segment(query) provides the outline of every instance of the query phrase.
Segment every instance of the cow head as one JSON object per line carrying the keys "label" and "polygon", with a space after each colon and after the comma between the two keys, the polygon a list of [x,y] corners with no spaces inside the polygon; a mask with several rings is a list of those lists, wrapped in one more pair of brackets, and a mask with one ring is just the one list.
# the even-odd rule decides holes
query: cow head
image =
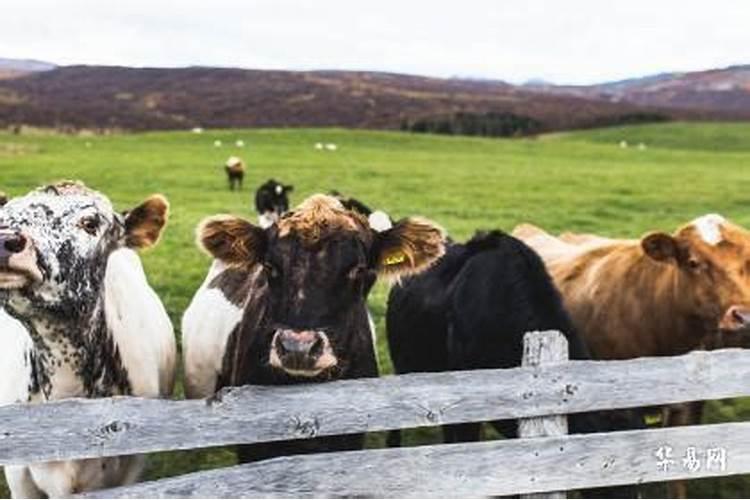
{"label": "cow head", "polygon": [[206,252],[230,266],[244,267],[262,273],[259,293],[264,294],[264,307],[266,318],[259,334],[260,342],[258,349],[263,349],[271,366],[292,376],[314,377],[336,366],[340,369],[349,361],[355,336],[363,334],[371,343],[366,311],[366,298],[378,275],[392,279],[419,272],[429,266],[444,253],[443,231],[433,223],[423,219],[411,218],[402,220],[386,231],[378,232],[372,229],[363,215],[344,208],[338,200],[328,196],[317,195],[308,199],[294,211],[282,217],[276,225],[263,229],[237,217],[221,216],[209,218],[200,225],[198,231],[198,243]]}
{"label": "cow head", "polygon": [[717,215],[713,214],[698,218],[671,235],[664,233],[653,233],[644,237],[641,242],[643,250],[650,258],[676,267],[685,284],[678,293],[688,314],[699,318],[712,328],[727,332],[747,330],[750,326],[750,232]]}
{"label": "cow head", "polygon": [[289,210],[289,200],[288,195],[294,190],[293,185],[285,185],[273,179],[272,178],[258,188],[256,195],[256,208],[259,214],[259,223],[261,227],[266,228],[278,221],[281,216]]}
{"label": "cow head", "polygon": [[124,214],[117,214],[107,198],[80,183],[67,181],[40,188],[24,196],[15,198],[0,209],[0,305],[5,305],[12,312],[22,315],[31,307],[68,317],[78,314],[89,305],[96,303],[96,295],[100,292],[108,258],[112,251],[120,247],[145,248],[156,243],[166,222],[168,209],[167,201],[160,195],[153,196],[134,209]]}

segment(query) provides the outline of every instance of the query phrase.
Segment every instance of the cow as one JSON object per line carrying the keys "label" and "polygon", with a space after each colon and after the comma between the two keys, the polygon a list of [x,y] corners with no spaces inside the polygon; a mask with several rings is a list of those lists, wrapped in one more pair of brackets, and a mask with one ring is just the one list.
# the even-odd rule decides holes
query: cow
{"label": "cow", "polygon": [[285,185],[273,179],[269,179],[256,190],[255,197],[255,205],[258,216],[258,224],[263,229],[267,228],[279,220],[280,217],[289,210],[289,200],[288,196],[294,189],[293,185]]}
{"label": "cow", "polygon": [[[0,356],[0,404],[23,403],[40,403],[74,397],[94,398],[121,395],[165,397],[171,394],[175,378],[176,345],[171,323],[161,302],[149,285],[136,250],[153,247],[158,241],[168,218],[168,202],[162,195],[154,195],[123,215],[115,212],[108,198],[78,182],[65,181],[39,188],[23,196],[14,198],[0,209],[0,334],[3,344]],[[139,477],[145,460],[140,455],[5,467],[5,473],[13,497],[66,497],[86,491],[132,483]]]}
{"label": "cow", "polygon": [[[182,324],[186,395],[190,398],[207,397],[223,387],[248,384],[275,385],[324,382],[330,380],[378,376],[372,323],[368,319],[366,299],[378,276],[391,280],[418,273],[428,267],[444,253],[443,231],[431,221],[417,217],[400,220],[390,230],[378,232],[369,227],[367,218],[356,212],[348,210],[336,199],[325,195],[314,195],[265,230],[235,216],[214,216],[202,222],[197,231],[198,244],[214,261],[208,275],[185,313]],[[362,448],[363,435],[354,435],[240,447],[238,456],[242,462],[289,454]]]}
{"label": "cow", "polygon": [[224,166],[227,176],[229,189],[233,191],[237,188],[241,191],[243,183],[246,167],[242,159],[236,156],[232,156],[227,159]]}
{"label": "cow", "polygon": [[0,191],[0,207],[4,206],[8,201],[8,197],[5,192]]}
{"label": "cow", "polygon": [[[540,253],[559,288],[574,321],[597,359],[624,359],[642,356],[665,356],[682,354],[697,348],[710,349],[725,345],[742,345],[750,324],[750,233],[717,214],[708,214],[679,227],[672,235],[662,232],[649,233],[639,240],[621,240],[592,235],[564,234],[557,238],[531,225],[518,226],[513,232]],[[700,422],[703,405],[697,402],[683,405],[671,405],[662,409],[662,425],[685,425]],[[686,497],[685,483],[670,484],[671,496]]]}
{"label": "cow", "polygon": [[[477,234],[466,243],[449,242],[445,255],[433,267],[419,275],[405,279],[390,292],[386,317],[388,344],[395,371],[399,374],[419,372],[508,368],[520,366],[522,361],[524,333],[537,330],[558,330],[568,339],[570,359],[590,359],[590,354],[563,306],[562,300],[538,255],[524,243],[500,230]],[[638,419],[626,412],[605,415],[596,413],[570,415],[569,420],[572,433],[580,433],[639,427]],[[480,422],[443,426],[444,441],[450,443],[480,440]],[[517,437],[517,420],[492,421],[493,426],[506,437]],[[400,446],[400,431],[392,431],[388,436],[388,446]],[[634,494],[629,488],[598,492],[628,497]]]}

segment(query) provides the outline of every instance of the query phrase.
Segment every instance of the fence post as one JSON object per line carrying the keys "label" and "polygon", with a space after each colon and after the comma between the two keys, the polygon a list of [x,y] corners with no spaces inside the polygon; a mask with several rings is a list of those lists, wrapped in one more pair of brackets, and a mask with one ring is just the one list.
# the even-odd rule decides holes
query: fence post
{"label": "fence post", "polygon": [[[527,332],[524,337],[524,345],[522,366],[538,366],[565,362],[569,359],[567,339],[558,331]],[[519,419],[518,430],[520,438],[542,437],[566,435],[568,432],[567,415],[553,415],[553,416]],[[521,495],[521,498],[566,498],[565,491]]]}

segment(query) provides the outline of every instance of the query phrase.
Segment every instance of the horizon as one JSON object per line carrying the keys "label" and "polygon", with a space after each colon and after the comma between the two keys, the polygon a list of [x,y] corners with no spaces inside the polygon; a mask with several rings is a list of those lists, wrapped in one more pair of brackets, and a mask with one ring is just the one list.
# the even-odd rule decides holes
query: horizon
{"label": "horizon", "polygon": [[578,86],[593,86],[616,83],[631,80],[638,80],[663,75],[680,75],[688,73],[696,73],[712,71],[719,71],[750,66],[750,62],[742,62],[719,67],[708,67],[683,71],[677,70],[665,70],[652,73],[629,76],[616,80],[599,81],[585,84],[558,82],[533,77],[521,82],[513,82],[506,79],[496,78],[477,77],[469,75],[460,75],[442,76],[374,69],[326,68],[297,69],[289,68],[266,68],[199,64],[176,66],[141,66],[122,64],[101,64],[81,62],[77,62],[66,64],[59,64],[53,61],[37,57],[10,57],[0,54],[0,60],[12,61],[52,65],[56,68],[73,67],[115,67],[133,69],[186,69],[195,68],[218,69],[234,69],[248,71],[315,72],[340,72],[363,73],[390,74],[448,80],[482,81],[513,84],[518,86],[529,85]]}
{"label": "horizon", "polygon": [[0,53],[18,59],[36,59],[62,65],[110,65],[132,67],[222,67],[269,70],[308,71],[369,71],[449,78],[496,80],[517,84],[538,80],[559,85],[587,85],[668,73],[685,73],[748,64],[746,48],[750,43],[750,5],[740,0],[721,0],[684,3],[668,0],[653,4],[645,0],[608,5],[592,0],[571,0],[563,4],[532,0],[521,5],[500,4],[491,0],[464,0],[458,9],[453,4],[425,7],[426,3],[384,0],[376,6],[357,5],[345,0],[329,0],[313,4],[292,0],[257,0],[251,3],[218,0],[209,6],[197,0],[151,2],[136,0],[123,4],[74,0],[61,4],[52,0],[12,1],[0,25],[4,35],[0,43]]}

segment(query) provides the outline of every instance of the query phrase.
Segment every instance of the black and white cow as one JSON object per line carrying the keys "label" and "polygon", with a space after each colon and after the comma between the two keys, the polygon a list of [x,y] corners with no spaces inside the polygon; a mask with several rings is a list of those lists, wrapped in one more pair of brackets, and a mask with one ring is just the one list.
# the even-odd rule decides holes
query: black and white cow
{"label": "black and white cow", "polygon": [[285,185],[273,179],[269,179],[256,190],[255,199],[255,204],[258,215],[260,227],[265,229],[278,221],[281,216],[289,210],[289,201],[288,194],[293,191],[293,185]]}
{"label": "black and white cow", "polygon": [[[530,331],[559,330],[568,339],[570,359],[589,359],[590,355],[563,306],[562,300],[539,256],[521,241],[500,231],[478,234],[465,244],[449,243],[445,256],[426,272],[406,279],[392,289],[389,297],[386,322],[390,353],[396,373],[506,368],[521,366],[524,334]],[[571,432],[580,433],[639,427],[638,416],[625,413],[611,414],[580,414],[569,417]],[[443,426],[445,442],[477,441],[480,437],[480,423]],[[507,437],[517,437],[517,420],[492,422],[496,429]],[[388,446],[399,446],[401,433],[394,430],[388,437]],[[630,496],[633,491],[618,489],[601,493]]]}
{"label": "black and white cow", "polygon": [[[207,397],[223,386],[250,384],[292,384],[377,376],[378,372],[371,324],[367,317],[366,298],[378,276],[394,279],[420,272],[430,266],[444,251],[442,230],[427,220],[416,218],[403,219],[383,233],[373,230],[364,215],[345,209],[335,198],[315,194],[266,230],[237,217],[217,216],[204,221],[198,229],[198,243],[215,261],[206,279],[183,317],[183,345],[186,396],[193,398]],[[302,442],[291,442],[240,448],[240,459],[246,461],[293,453],[360,448],[363,436],[341,436]]]}
{"label": "black and white cow", "polygon": [[230,191],[234,191],[236,187],[241,190],[243,183],[246,167],[244,162],[240,157],[232,156],[227,159],[224,166]]}
{"label": "black and white cow", "polygon": [[[108,198],[78,183],[61,182],[13,199],[0,210],[0,372],[0,404],[23,402],[39,403],[72,397],[103,397],[115,395],[162,397],[171,394],[175,377],[176,346],[171,323],[161,302],[149,285],[139,258],[133,250],[150,247],[157,243],[168,216],[168,203],[162,196],[155,195],[124,215],[115,212]],[[5,474],[14,497],[68,497],[79,492],[131,483],[137,479],[144,464],[140,455],[5,467]]]}

